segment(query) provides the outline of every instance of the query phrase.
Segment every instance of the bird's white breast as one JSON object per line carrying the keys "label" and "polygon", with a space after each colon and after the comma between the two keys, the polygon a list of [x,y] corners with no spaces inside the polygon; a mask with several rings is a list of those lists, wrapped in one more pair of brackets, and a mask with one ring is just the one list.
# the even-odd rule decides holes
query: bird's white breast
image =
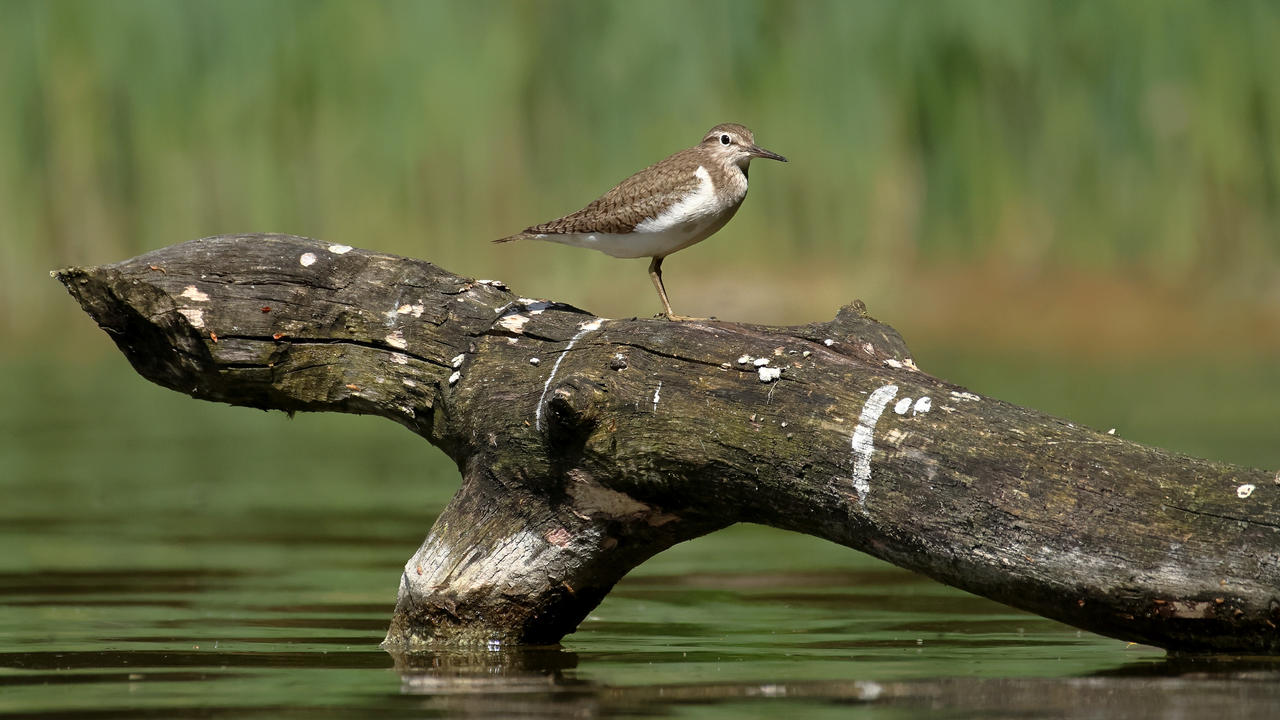
{"label": "bird's white breast", "polygon": [[655,217],[647,219],[636,225],[633,232],[640,233],[661,233],[683,225],[692,223],[697,224],[701,219],[718,214],[723,208],[710,175],[706,168],[700,165],[694,173],[699,180],[697,188],[683,199],[672,205]]}

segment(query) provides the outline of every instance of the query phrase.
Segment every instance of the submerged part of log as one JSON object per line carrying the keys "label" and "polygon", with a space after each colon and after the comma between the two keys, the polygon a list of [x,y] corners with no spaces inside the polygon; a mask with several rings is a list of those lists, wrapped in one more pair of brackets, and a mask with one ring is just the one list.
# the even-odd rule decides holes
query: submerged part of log
{"label": "submerged part of log", "polygon": [[192,241],[110,266],[60,271],[57,276],[146,378],[194,397],[260,408],[377,414],[401,423],[450,454],[462,472],[463,485],[405,568],[386,646],[402,648],[449,642],[553,642],[572,630],[627,571],[665,547],[740,521],[759,523],[827,538],[966,590],[1098,633],[1185,652],[1280,653],[1280,479],[1273,473],[1176,455],[973,393],[918,371],[899,335],[852,304],[829,322],[795,327],[765,327],[726,322],[599,318],[565,304],[517,297],[501,283],[459,277],[428,263],[290,236],[245,234]]}

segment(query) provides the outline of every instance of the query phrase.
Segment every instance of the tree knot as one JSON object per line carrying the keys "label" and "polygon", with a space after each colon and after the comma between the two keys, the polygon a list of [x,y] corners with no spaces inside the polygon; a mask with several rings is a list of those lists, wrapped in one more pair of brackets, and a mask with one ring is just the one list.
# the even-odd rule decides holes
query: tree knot
{"label": "tree knot", "polygon": [[599,421],[599,408],[604,404],[606,391],[603,386],[581,377],[574,377],[565,380],[553,388],[547,402],[548,419],[553,429],[578,433],[589,432]]}

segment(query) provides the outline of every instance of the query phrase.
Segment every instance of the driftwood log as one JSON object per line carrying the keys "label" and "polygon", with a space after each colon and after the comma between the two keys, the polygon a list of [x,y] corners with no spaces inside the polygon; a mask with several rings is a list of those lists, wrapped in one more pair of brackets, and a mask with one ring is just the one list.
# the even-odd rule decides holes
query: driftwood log
{"label": "driftwood log", "polygon": [[166,248],[117,264],[54,273],[146,378],[196,398],[280,411],[334,411],[380,415],[398,421],[445,451],[459,466],[463,483],[404,570],[385,647],[409,649],[443,643],[553,643],[572,631],[630,569],[673,544],[740,522],[758,523],[826,538],[979,595],[1105,635],[1186,652],[1280,653],[1280,478],[1273,473],[1169,453],[967,391],[918,370],[898,334],[853,303],[829,322],[792,327],[766,327],[727,322],[600,318],[565,304],[521,298],[499,282],[462,278],[426,262],[283,235],[216,236]]}

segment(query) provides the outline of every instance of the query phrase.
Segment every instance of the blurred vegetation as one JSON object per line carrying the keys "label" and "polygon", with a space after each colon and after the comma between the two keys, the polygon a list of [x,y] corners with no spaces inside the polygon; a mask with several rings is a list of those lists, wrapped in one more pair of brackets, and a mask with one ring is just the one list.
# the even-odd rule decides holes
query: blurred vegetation
{"label": "blurred vegetation", "polygon": [[[991,307],[1009,304],[1063,270],[1162,286],[1280,301],[1280,4],[1272,2],[1034,2],[760,1],[484,2],[260,0],[0,0],[0,295],[0,333],[20,340],[77,311],[45,273],[56,266],[112,262],[163,245],[224,232],[283,231],[431,259],[458,273],[501,278],[523,293],[555,297],[611,315],[647,315],[657,310],[641,261],[622,262],[580,250],[540,244],[496,248],[485,241],[577,208],[629,173],[687,145],[718,121],[741,121],[792,163],[756,168],[751,199],[723,233],[667,263],[668,285],[678,310],[773,321],[818,320],[857,295],[890,321],[959,312],[957,298],[1004,288]],[[948,281],[914,305],[892,284],[926,277]],[[987,282],[991,277],[1023,277],[1011,285]]]}

